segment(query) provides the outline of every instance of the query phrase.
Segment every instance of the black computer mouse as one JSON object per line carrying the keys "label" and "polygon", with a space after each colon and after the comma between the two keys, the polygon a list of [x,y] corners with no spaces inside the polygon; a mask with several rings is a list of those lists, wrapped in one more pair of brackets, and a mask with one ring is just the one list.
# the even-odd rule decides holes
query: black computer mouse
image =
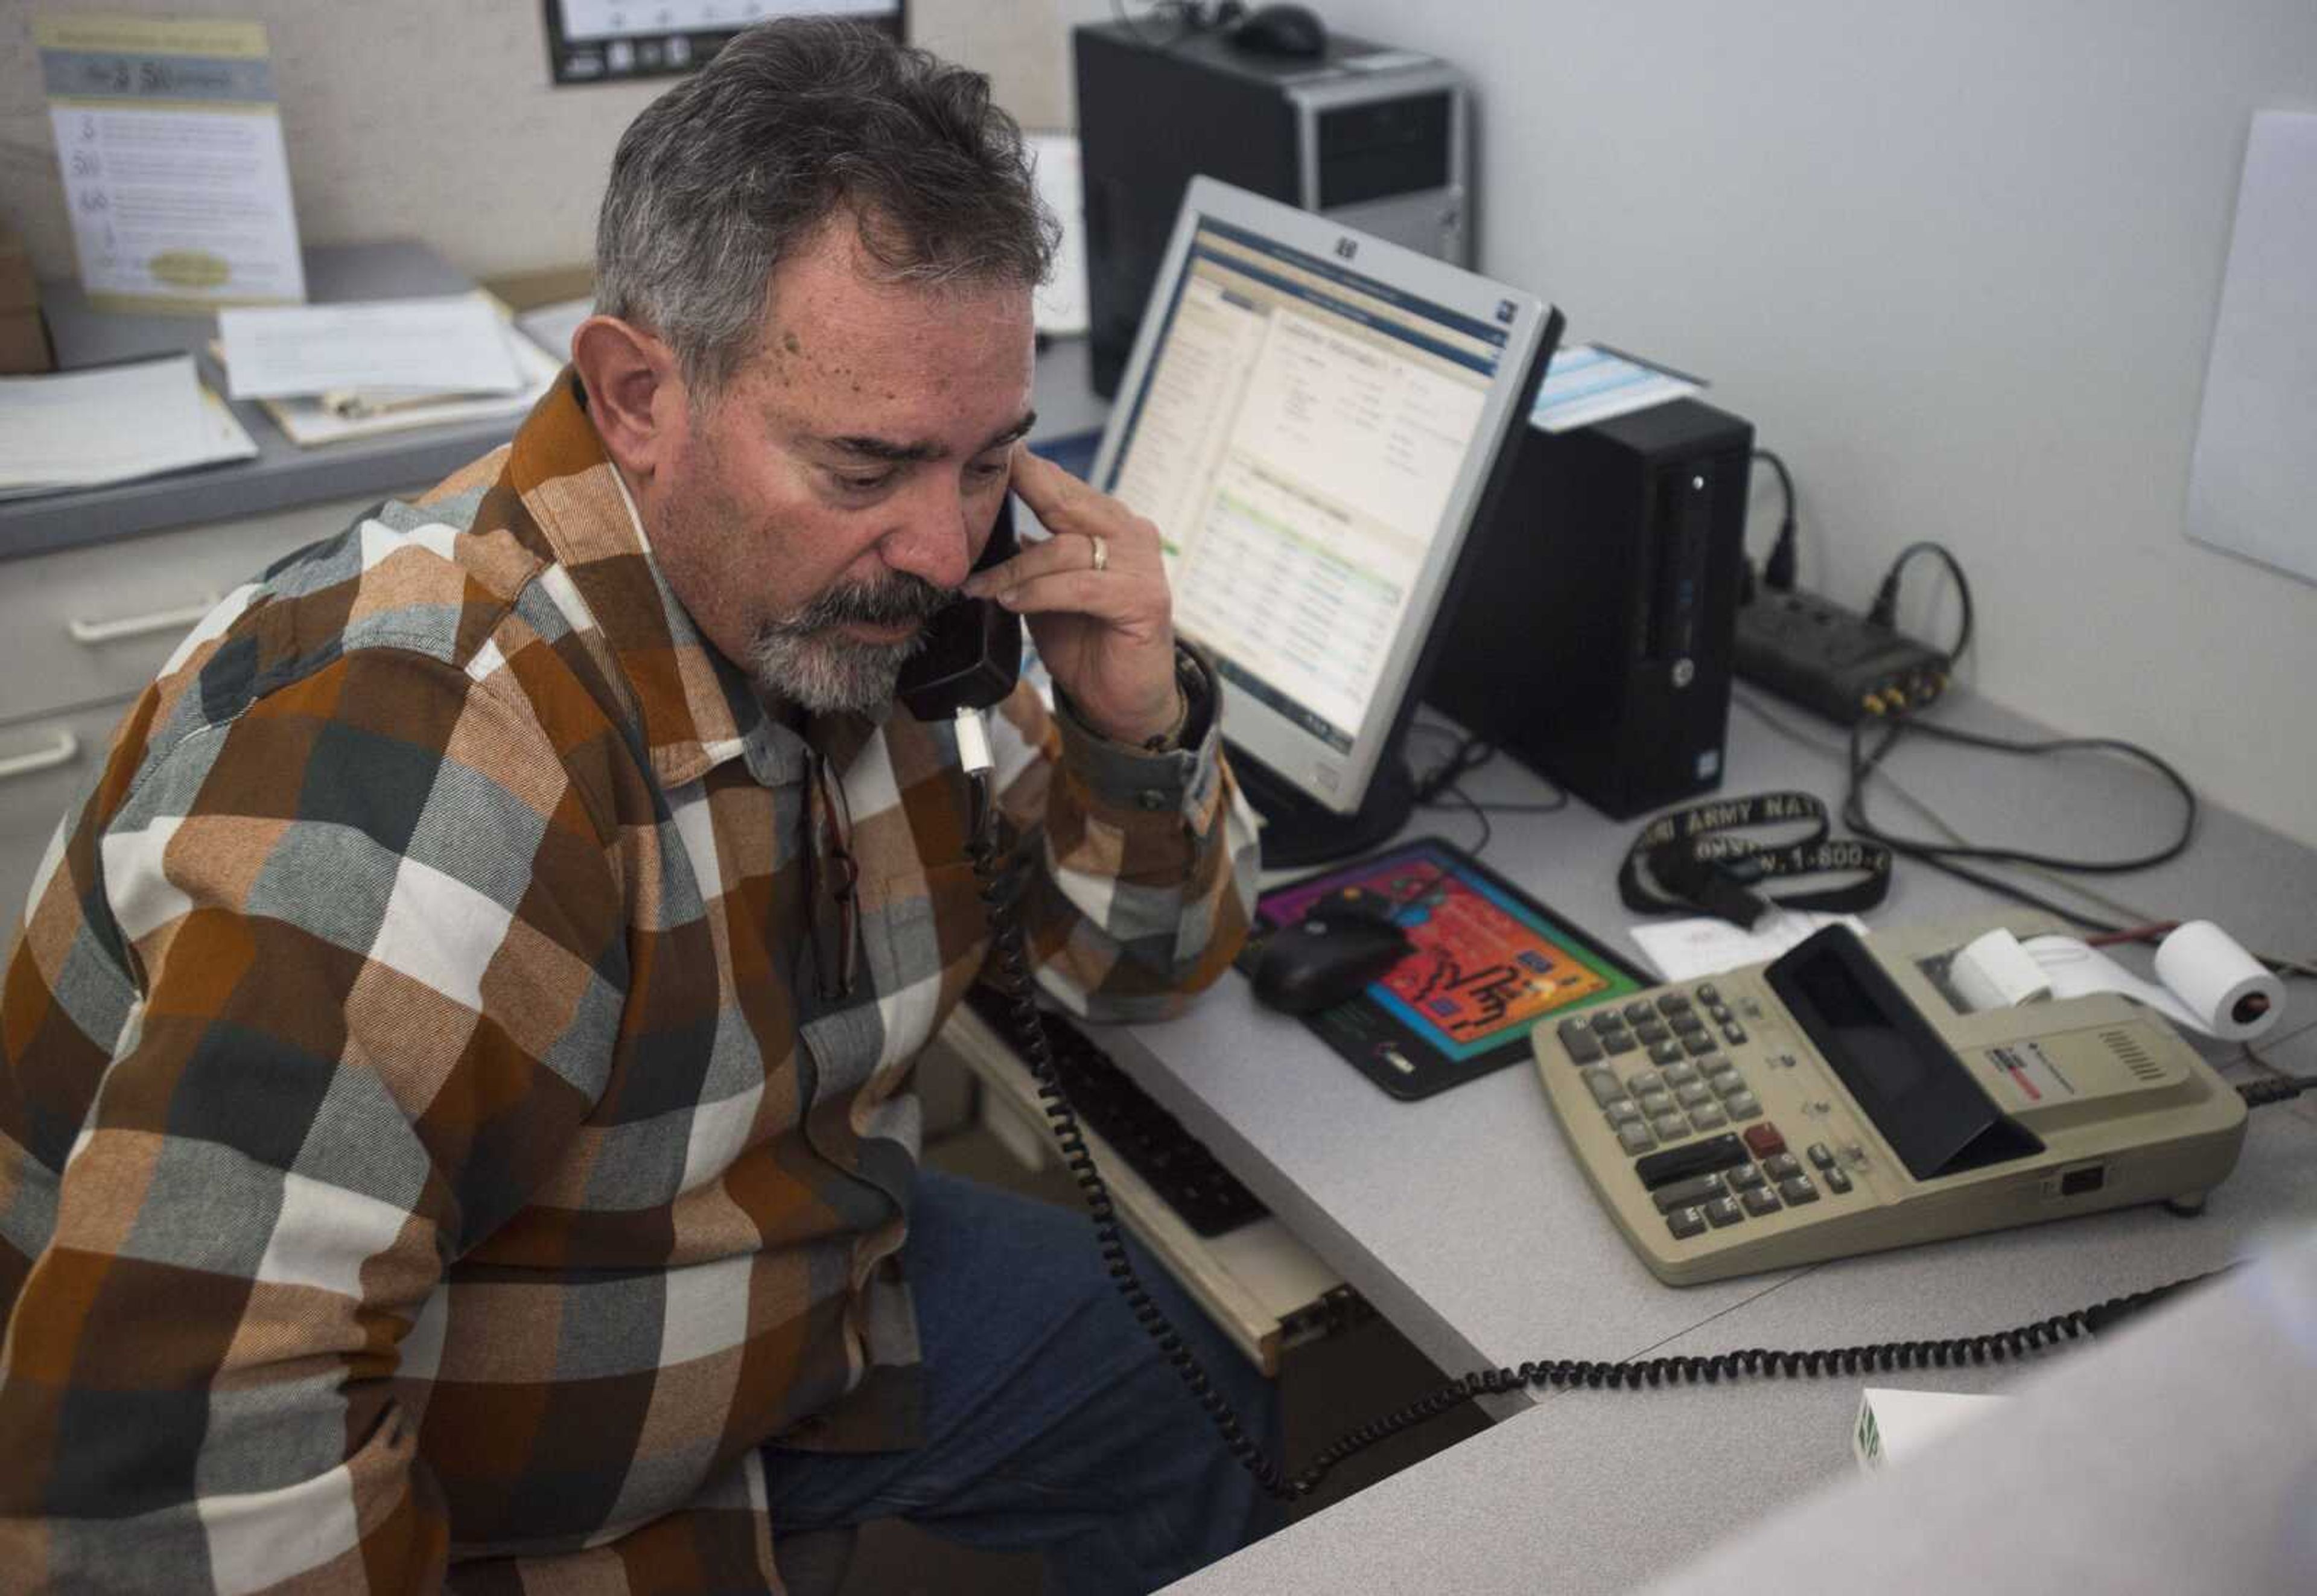
{"label": "black computer mouse", "polygon": [[1232,45],[1253,53],[1292,58],[1318,58],[1325,52],[1327,36],[1324,23],[1312,10],[1301,4],[1279,4],[1260,5],[1233,27],[1228,36]]}
{"label": "black computer mouse", "polygon": [[1251,978],[1253,994],[1265,1006],[1290,1014],[1310,1014],[1346,1001],[1388,972],[1412,950],[1407,934],[1396,924],[1362,913],[1331,917],[1317,912],[1273,934],[1256,961]]}

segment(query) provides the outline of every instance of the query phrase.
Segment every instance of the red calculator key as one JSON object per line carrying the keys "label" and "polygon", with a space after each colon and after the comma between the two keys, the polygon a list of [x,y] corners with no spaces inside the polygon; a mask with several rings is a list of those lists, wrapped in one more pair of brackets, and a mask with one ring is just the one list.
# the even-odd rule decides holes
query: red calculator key
{"label": "red calculator key", "polygon": [[1746,1128],[1741,1134],[1746,1145],[1756,1158],[1766,1160],[1785,1152],[1786,1144],[1774,1123],[1765,1121]]}

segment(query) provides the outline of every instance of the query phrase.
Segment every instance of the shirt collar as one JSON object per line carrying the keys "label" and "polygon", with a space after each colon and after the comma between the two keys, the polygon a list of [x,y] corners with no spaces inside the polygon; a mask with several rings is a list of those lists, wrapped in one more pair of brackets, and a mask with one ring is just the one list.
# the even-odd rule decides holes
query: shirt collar
{"label": "shirt collar", "polygon": [[762,704],[746,675],[705,639],[665,580],[632,498],[592,425],[577,374],[568,368],[523,423],[514,440],[503,479],[532,517],[585,613],[572,617],[576,624],[594,626],[615,663],[639,720],[656,777],[665,785],[685,785],[734,758],[744,758],[753,777],[769,786],[801,779],[804,767],[804,740]]}

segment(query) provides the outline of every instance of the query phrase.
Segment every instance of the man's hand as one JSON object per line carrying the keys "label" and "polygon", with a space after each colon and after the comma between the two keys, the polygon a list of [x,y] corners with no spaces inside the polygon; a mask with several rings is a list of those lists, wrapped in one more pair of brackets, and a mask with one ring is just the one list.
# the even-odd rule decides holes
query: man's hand
{"label": "man's hand", "polygon": [[1060,687],[1090,728],[1116,741],[1137,746],[1176,726],[1181,707],[1176,680],[1171,603],[1155,525],[1019,444],[1013,455],[1011,485],[1053,536],[968,579],[963,589],[971,596],[992,598],[1026,617],[1034,642]]}

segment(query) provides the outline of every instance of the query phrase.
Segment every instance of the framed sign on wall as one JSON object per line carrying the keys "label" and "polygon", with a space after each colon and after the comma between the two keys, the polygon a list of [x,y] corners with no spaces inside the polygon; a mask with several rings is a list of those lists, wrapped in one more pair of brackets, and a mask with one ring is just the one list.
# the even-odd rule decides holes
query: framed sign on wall
{"label": "framed sign on wall", "polygon": [[559,85],[615,82],[685,73],[702,64],[742,28],[774,16],[828,13],[852,17],[904,38],[906,0],[543,0],[551,81]]}

